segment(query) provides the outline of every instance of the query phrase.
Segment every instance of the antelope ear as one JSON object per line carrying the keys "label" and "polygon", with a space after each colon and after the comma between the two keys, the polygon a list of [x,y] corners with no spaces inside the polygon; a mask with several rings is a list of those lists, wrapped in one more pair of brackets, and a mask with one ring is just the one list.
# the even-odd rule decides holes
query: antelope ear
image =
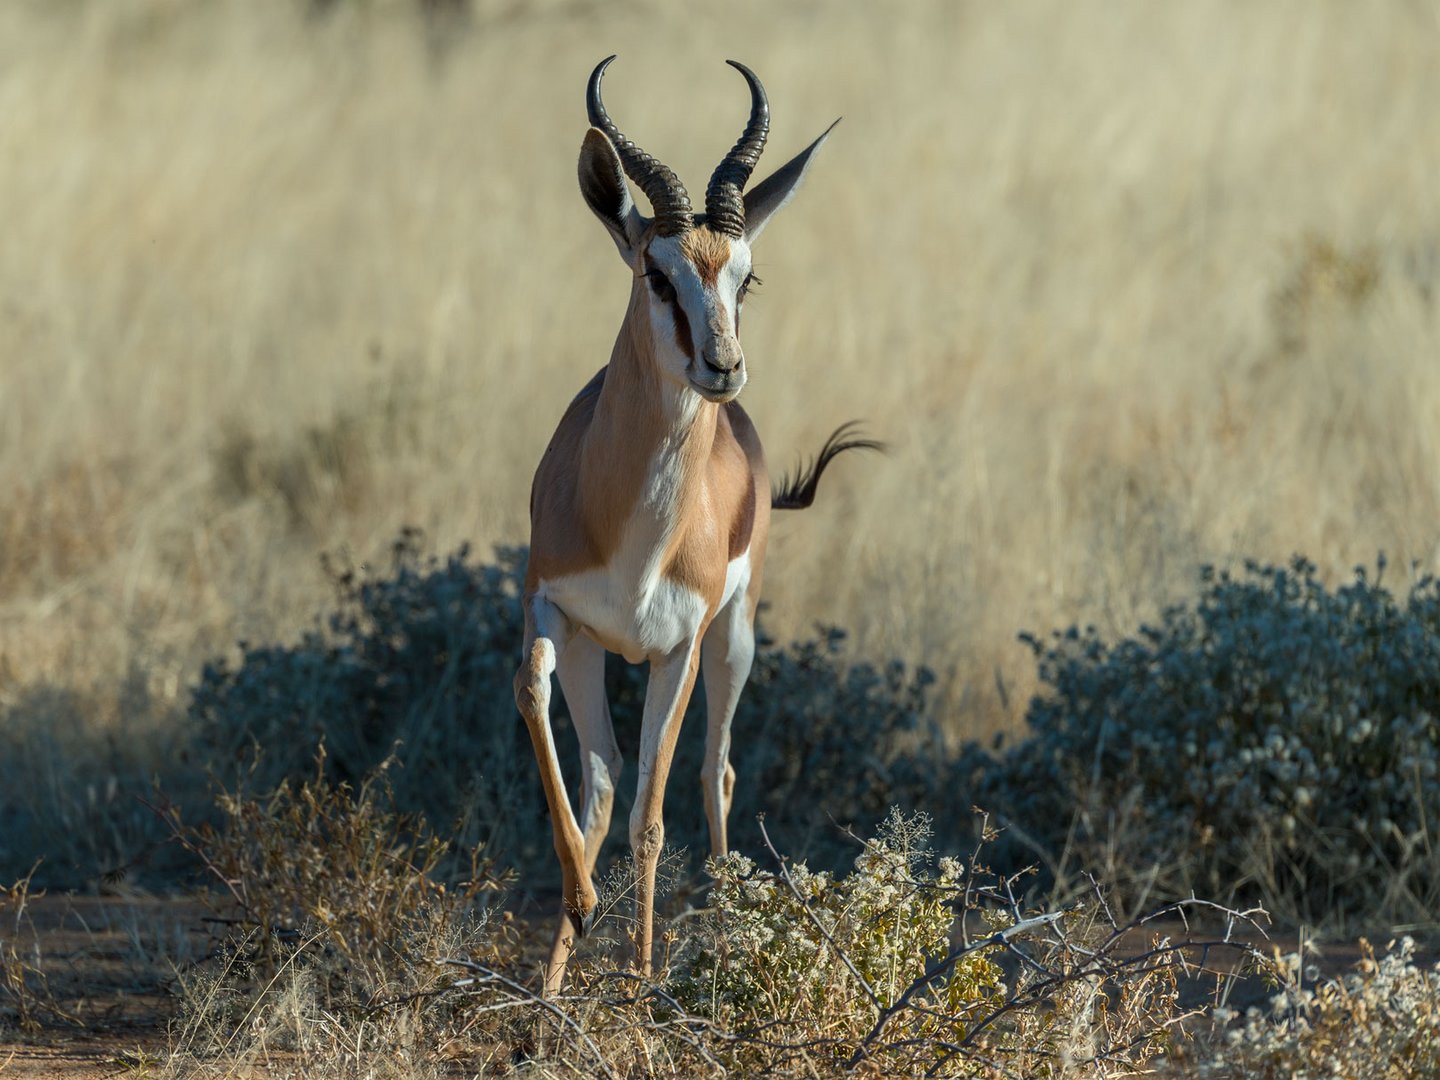
{"label": "antelope ear", "polygon": [[580,188],[587,205],[606,227],[627,264],[633,261],[636,246],[648,223],[637,209],[629,192],[620,160],[608,138],[601,130],[592,127],[584,137],[579,158],[578,173]]}
{"label": "antelope ear", "polygon": [[805,177],[814,154],[821,147],[840,120],[836,119],[813,143],[743,196],[745,215],[745,240],[751,243],[759,236],[773,214],[789,202]]}

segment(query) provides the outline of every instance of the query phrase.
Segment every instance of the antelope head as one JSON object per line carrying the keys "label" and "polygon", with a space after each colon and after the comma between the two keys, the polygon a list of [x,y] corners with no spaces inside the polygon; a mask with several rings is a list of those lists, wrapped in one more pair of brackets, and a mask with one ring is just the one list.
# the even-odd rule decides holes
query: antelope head
{"label": "antelope head", "polygon": [[[587,87],[587,109],[591,127],[583,141],[579,162],[579,182],[585,201],[607,229],[634,277],[628,318],[643,316],[647,320],[651,355],[661,377],[714,403],[735,399],[746,382],[745,359],[737,336],[745,295],[753,280],[751,246],[775,212],[787,203],[802,182],[812,157],[834,125],[783,167],[749,192],[744,189],[763,149],[769,130],[769,103],[759,78],[742,63],[726,61],[746,78],[751,94],[750,118],[739,140],[715,169],[707,186],[704,214],[694,214],[686,190],[674,172],[621,134],[604,109],[600,88],[604,73],[614,55],[595,67]],[[625,182],[626,175],[645,193],[655,216],[646,218],[636,207]]]}

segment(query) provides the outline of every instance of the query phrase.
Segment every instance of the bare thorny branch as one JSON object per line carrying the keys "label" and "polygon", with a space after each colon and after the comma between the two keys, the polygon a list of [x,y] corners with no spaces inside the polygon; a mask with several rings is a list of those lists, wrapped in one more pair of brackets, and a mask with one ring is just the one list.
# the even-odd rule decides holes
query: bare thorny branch
{"label": "bare thorny branch", "polygon": [[[535,1007],[551,1016],[564,1028],[573,1031],[590,1052],[601,1075],[616,1080],[616,1076],[605,1057],[591,1037],[576,1021],[557,1006],[514,980],[486,966],[462,958],[441,958],[437,963],[458,967],[473,974],[478,980],[500,987],[514,996],[517,1002]],[[467,980],[462,980],[453,985],[458,988],[467,985]]]}
{"label": "bare thorny branch", "polygon": [[951,949],[943,959],[930,967],[923,975],[913,981],[890,1006],[882,1008],[873,1027],[864,1038],[847,1064],[847,1068],[854,1068],[865,1058],[891,1019],[911,1006],[914,997],[952,969],[959,960],[980,950],[1005,946],[1011,938],[1053,923],[1063,918],[1067,912],[1059,911],[1038,916],[1017,923],[978,941]]}
{"label": "bare thorny branch", "polygon": [[835,941],[833,937],[813,911],[808,901],[796,887],[783,859],[772,843],[764,824],[764,814],[758,814],[757,819],[764,845],[775,861],[778,869],[778,877],[791,893],[823,938],[850,972],[875,1008],[882,1008],[879,999],[870,983],[860,972],[851,959]]}

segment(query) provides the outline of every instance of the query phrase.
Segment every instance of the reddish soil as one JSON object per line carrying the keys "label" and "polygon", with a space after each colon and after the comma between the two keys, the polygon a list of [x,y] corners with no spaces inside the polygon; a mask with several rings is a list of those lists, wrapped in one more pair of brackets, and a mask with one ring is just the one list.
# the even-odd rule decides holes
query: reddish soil
{"label": "reddish soil", "polygon": [[[0,999],[6,1007],[0,1014],[0,1078],[52,1078],[83,1080],[129,1074],[148,1061],[162,1060],[168,1047],[168,1024],[173,1014],[175,973],[204,957],[211,944],[209,911],[197,901],[182,898],[53,896],[30,897],[20,918],[17,945],[23,954],[37,946],[46,981],[32,996],[40,1027],[30,1032],[16,1030],[11,1000]],[[5,926],[7,940],[15,923]]]}

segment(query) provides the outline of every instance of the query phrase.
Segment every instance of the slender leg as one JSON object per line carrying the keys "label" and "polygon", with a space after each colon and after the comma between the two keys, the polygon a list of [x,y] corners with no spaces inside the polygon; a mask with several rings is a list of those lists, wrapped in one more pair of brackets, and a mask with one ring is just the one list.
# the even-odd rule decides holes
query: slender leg
{"label": "slender leg", "polygon": [[[614,791],[624,763],[614,737],[604,684],[604,649],[585,635],[576,632],[556,663],[559,681],[578,736],[582,765],[582,780],[580,828],[584,839],[583,878],[592,882],[598,853],[608,832],[612,812]],[[566,902],[561,908],[546,974],[546,995],[558,993],[575,940],[589,929]]]}
{"label": "slender leg", "polygon": [[660,659],[652,660],[642,722],[637,795],[630,819],[630,832],[636,872],[636,922],[635,941],[638,973],[648,977],[652,970],[654,890],[658,860],[664,843],[663,810],[664,792],[680,727],[696,679],[699,656],[698,642]]}
{"label": "slender leg", "polygon": [[[549,715],[551,690],[550,677],[555,670],[558,657],[566,651],[574,631],[560,609],[538,596],[525,597],[525,633],[521,664],[514,681],[516,702],[529,730],[546,796],[554,834],[554,845],[561,865],[564,906],[582,922],[596,905],[596,896],[589,875],[585,871],[585,837],[572,809],[557,757]],[[563,965],[557,974],[547,968],[546,989],[551,990],[552,978],[557,989],[563,974]]]}
{"label": "slender leg", "polygon": [[753,622],[745,589],[741,588],[711,624],[703,639],[701,659],[707,710],[707,727],[705,757],[702,772],[705,811],[708,819],[712,857],[728,852],[727,824],[736,773],[729,762],[731,722],[742,690],[751,670],[755,650]]}

